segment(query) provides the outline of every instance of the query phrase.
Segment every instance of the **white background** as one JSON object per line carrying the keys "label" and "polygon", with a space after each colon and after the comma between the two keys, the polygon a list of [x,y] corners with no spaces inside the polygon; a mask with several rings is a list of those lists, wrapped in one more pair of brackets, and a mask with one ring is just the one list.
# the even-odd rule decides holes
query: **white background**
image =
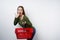
{"label": "white background", "polygon": [[35,34],[34,40],[60,40],[60,0],[0,0],[0,40],[16,40],[16,36],[15,35],[14,30],[16,26],[13,25],[13,23],[16,12],[17,7],[20,5],[24,6],[24,7],[26,14],[32,23],[33,25],[36,29],[36,36]]}

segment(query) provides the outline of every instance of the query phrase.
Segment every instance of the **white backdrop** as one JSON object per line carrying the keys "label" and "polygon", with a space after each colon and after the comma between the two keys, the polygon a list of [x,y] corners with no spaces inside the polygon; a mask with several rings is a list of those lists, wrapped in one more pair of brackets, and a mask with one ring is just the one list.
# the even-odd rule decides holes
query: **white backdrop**
{"label": "white backdrop", "polygon": [[34,40],[60,40],[60,0],[0,0],[0,40],[16,40],[15,34],[14,33],[14,29],[17,27],[13,25],[13,23],[16,11],[16,8],[20,5],[24,6],[26,14],[29,18],[33,25],[36,29],[36,34],[34,38]]}

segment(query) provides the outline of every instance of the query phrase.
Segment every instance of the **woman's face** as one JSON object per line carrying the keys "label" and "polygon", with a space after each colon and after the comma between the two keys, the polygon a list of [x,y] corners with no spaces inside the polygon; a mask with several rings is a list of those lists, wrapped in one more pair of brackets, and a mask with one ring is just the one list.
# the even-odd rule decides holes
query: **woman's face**
{"label": "woman's face", "polygon": [[23,14],[23,10],[20,6],[17,10],[17,12],[21,17]]}

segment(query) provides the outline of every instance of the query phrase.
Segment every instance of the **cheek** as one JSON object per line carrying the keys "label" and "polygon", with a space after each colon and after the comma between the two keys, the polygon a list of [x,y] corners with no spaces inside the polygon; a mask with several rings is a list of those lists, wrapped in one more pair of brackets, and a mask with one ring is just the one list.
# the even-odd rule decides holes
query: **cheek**
{"label": "cheek", "polygon": [[23,11],[20,12],[23,13]]}
{"label": "cheek", "polygon": [[20,11],[16,11],[19,13],[20,13]]}

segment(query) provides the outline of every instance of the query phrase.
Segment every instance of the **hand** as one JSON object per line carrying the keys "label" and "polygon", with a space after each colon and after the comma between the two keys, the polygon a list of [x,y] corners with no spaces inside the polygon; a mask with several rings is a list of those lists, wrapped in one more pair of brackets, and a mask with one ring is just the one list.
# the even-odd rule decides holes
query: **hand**
{"label": "hand", "polygon": [[18,18],[19,16],[19,14],[15,14],[17,15],[14,17]]}

